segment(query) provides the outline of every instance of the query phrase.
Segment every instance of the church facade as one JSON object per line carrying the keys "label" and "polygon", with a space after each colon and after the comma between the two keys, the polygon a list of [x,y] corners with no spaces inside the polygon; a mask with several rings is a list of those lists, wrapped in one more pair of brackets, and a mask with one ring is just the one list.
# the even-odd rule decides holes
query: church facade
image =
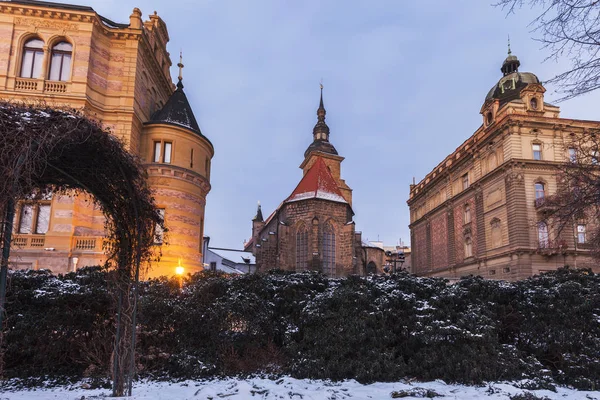
{"label": "church facade", "polygon": [[[116,23],[98,14],[90,7],[31,0],[0,1],[0,99],[82,110],[88,116],[99,121],[125,143],[131,153],[139,157],[145,166],[157,205],[164,216],[168,231],[158,235],[155,250],[162,254],[160,260],[153,262],[147,276],[173,275],[177,266],[182,265],[188,273],[202,270],[202,245],[206,197],[210,189],[210,168],[215,149],[201,131],[184,92],[181,71],[177,85],[173,84],[170,73],[171,61],[167,48],[169,36],[165,22],[155,13],[143,20],[141,11],[135,7],[127,23]],[[10,263],[12,268],[49,269],[57,273],[64,273],[84,266],[101,264],[105,261],[104,248],[109,245],[104,238],[104,217],[84,193],[76,196],[57,195],[34,202],[20,201],[15,222]]]}
{"label": "church facade", "polygon": [[535,74],[519,71],[520,61],[510,53],[501,67],[503,75],[488,93],[480,110],[484,122],[474,134],[443,160],[419,183],[411,185],[409,201],[412,254],[412,273],[423,276],[439,276],[452,279],[471,274],[493,279],[518,280],[567,265],[575,267],[597,267],[591,261],[586,232],[596,221],[580,219],[561,231],[545,222],[544,213],[548,211],[544,200],[557,191],[556,165],[570,160],[574,149],[570,148],[570,134],[586,134],[600,127],[599,122],[560,118],[560,108],[544,101],[545,88]]}
{"label": "church facade", "polygon": [[304,160],[299,167],[303,170],[303,177],[292,192],[265,220],[260,205],[252,222],[252,237],[245,245],[245,250],[255,254],[257,270],[280,269],[291,271],[318,270],[331,277],[340,277],[354,274],[381,273],[383,265],[383,250],[363,243],[361,237],[361,233],[356,231],[353,219],[352,190],[341,177],[341,164],[344,159],[329,140],[330,130],[325,121],[326,115],[321,86],[321,96],[317,114],[318,120],[313,130],[313,141],[304,153]]}

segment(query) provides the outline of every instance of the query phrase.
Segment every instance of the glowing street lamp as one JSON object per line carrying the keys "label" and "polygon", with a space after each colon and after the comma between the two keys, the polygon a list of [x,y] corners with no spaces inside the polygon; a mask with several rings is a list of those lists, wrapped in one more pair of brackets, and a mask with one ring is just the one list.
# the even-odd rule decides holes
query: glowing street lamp
{"label": "glowing street lamp", "polygon": [[178,260],[178,265],[175,269],[175,272],[178,277],[180,290],[182,288],[183,284],[183,275],[185,271],[184,267],[181,264],[181,259]]}

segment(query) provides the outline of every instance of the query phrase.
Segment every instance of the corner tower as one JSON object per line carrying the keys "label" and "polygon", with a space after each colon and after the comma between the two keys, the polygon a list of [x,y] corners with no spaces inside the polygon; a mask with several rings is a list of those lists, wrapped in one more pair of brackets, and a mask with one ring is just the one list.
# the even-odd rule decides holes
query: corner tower
{"label": "corner tower", "polygon": [[174,91],[164,106],[153,114],[150,120],[144,124],[144,128],[142,156],[145,160],[149,181],[154,193],[157,205],[163,214],[168,231],[165,235],[164,242],[158,237],[155,244],[161,247],[162,256],[159,263],[150,271],[150,276],[173,275],[175,268],[181,264],[187,272],[194,273],[202,270],[202,247],[204,232],[204,219],[206,198],[210,190],[210,168],[214,150],[213,145],[202,133],[184,91],[182,72],[183,65],[180,59],[178,82]]}
{"label": "corner tower", "polygon": [[320,102],[317,111],[318,120],[313,130],[313,141],[304,153],[304,160],[300,166],[305,176],[319,158],[322,158],[324,162],[339,188],[345,200],[352,206],[352,190],[341,177],[341,163],[344,159],[344,157],[339,156],[337,151],[333,145],[329,142],[330,130],[325,120],[326,118],[326,110],[324,106],[323,95],[323,85],[320,85]]}

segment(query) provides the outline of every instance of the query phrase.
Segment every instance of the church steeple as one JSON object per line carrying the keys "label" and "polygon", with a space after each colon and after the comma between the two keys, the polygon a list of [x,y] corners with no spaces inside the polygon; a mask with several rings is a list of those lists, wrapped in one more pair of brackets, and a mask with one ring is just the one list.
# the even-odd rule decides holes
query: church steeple
{"label": "church steeple", "polygon": [[323,86],[321,83],[320,88],[321,91],[320,96],[320,102],[319,107],[317,111],[318,120],[313,130],[313,138],[316,142],[316,140],[322,140],[329,141],[329,137],[330,131],[328,126],[325,121],[326,115],[326,111],[324,106],[323,97]]}
{"label": "church steeple", "polygon": [[323,95],[323,86],[321,83],[320,88],[321,91],[320,96],[320,102],[317,111],[317,122],[313,129],[313,142],[305,152],[305,159],[312,151],[317,151],[325,153],[337,155],[338,154],[335,148],[329,141],[330,130],[325,121],[326,115],[326,110],[324,106]]}

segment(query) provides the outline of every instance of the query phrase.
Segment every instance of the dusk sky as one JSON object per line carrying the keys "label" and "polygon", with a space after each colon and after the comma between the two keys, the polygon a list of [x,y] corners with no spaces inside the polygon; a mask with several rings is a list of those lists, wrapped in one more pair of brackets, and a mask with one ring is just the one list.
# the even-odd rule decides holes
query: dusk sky
{"label": "dusk sky", "polygon": [[[409,211],[406,202],[413,177],[419,181],[478,128],[482,121],[479,111],[487,92],[499,79],[510,33],[513,53],[521,60],[521,71],[533,72],[544,82],[568,65],[544,60],[550,53],[531,37],[537,36],[528,25],[537,12],[528,8],[511,17],[485,0],[380,0],[294,1],[272,0],[79,0],[66,2],[92,6],[99,13],[116,22],[127,23],[133,7],[140,7],[145,18],[156,10],[168,26],[170,40],[168,47],[173,62],[172,75],[176,80],[179,50],[184,50],[184,87],[203,134],[213,142],[216,154],[212,162],[211,191],[207,199],[205,234],[211,236],[211,246],[237,248],[251,235],[251,218],[255,215],[257,200],[261,201],[265,218],[292,192],[302,176],[303,153],[312,140],[319,97],[319,81],[323,80],[327,122],[331,130],[330,140],[345,159],[342,165],[342,177],[352,189],[356,229],[363,232],[363,239],[384,241],[388,245],[397,244],[400,238],[409,245]],[[561,117],[598,120],[599,92],[561,103]],[[546,102],[559,98],[552,87],[547,87]]]}

